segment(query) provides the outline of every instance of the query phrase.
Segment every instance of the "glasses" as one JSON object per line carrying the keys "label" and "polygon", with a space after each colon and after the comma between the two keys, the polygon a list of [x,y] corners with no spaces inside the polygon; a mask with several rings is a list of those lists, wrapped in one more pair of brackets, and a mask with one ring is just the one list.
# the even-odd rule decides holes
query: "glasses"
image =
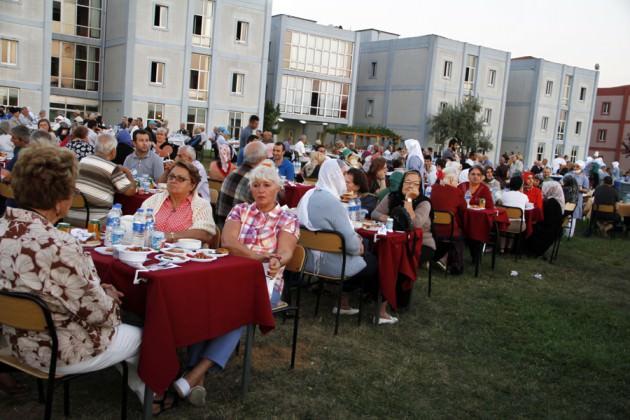
{"label": "glasses", "polygon": [[421,183],[419,182],[406,181],[402,184],[410,186],[420,187]]}
{"label": "glasses", "polygon": [[183,182],[189,181],[189,178],[187,178],[177,175],[169,174],[167,178],[168,181],[172,181]]}

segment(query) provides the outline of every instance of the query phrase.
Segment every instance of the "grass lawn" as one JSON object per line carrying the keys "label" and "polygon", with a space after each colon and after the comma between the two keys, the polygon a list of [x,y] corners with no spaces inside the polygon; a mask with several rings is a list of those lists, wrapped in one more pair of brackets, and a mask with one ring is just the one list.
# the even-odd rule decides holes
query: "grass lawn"
{"label": "grass lawn", "polygon": [[[319,317],[313,318],[314,297],[305,292],[296,370],[289,371],[291,321],[279,322],[276,330],[266,336],[256,335],[252,385],[245,401],[239,399],[241,358],[235,358],[224,373],[208,375],[209,402],[204,410],[184,404],[160,417],[181,419],[294,417],[299,418],[464,418],[630,418],[630,244],[627,238],[606,239],[577,237],[561,244],[559,261],[552,265],[544,260],[499,258],[495,272],[491,272],[489,258],[485,258],[480,277],[474,278],[470,264],[462,277],[435,275],[432,298],[426,297],[426,271],[422,270],[415,288],[411,310],[400,315],[401,322],[393,326],[375,327],[365,324],[357,328],[354,318],[343,318],[339,336],[333,337],[332,297],[323,298]],[[117,418],[119,407],[119,375],[113,369],[73,383],[72,410],[73,418]],[[0,419],[37,418],[44,412],[36,400],[35,382],[16,375],[33,387],[30,399],[11,401],[0,395]],[[140,403],[130,394],[129,418],[140,417]],[[58,388],[55,413],[61,417],[61,392]],[[536,272],[544,275],[541,281],[532,277]],[[511,269],[520,272],[516,278],[509,275]]]}

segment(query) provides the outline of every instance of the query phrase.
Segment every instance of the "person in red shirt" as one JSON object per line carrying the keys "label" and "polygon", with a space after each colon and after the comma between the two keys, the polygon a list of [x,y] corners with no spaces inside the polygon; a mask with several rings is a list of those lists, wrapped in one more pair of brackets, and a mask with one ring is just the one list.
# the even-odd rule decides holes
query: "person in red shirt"
{"label": "person in red shirt", "polygon": [[465,195],[468,190],[471,194],[469,202],[469,205],[474,206],[479,206],[479,198],[485,198],[485,208],[493,209],[494,205],[491,190],[482,182],[484,178],[483,170],[481,166],[476,165],[469,169],[468,176],[469,181],[459,184],[458,189]]}
{"label": "person in red shirt", "polygon": [[537,208],[542,209],[543,205],[543,197],[542,192],[539,187],[534,186],[534,175],[530,172],[523,172],[522,176],[523,180],[523,192],[528,198],[530,203],[531,203]]}

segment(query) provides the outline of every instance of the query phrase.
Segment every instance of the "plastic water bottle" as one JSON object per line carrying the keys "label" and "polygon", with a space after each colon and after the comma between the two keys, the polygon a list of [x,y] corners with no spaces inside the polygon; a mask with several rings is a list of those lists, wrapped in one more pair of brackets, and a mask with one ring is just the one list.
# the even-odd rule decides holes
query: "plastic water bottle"
{"label": "plastic water bottle", "polygon": [[294,172],[297,175],[301,170],[301,164],[299,160],[299,158],[298,158],[293,162]]}
{"label": "plastic water bottle", "polygon": [[147,208],[145,216],[145,239],[144,244],[145,242],[145,247],[151,247],[152,243],[152,236],[155,229],[155,225],[153,213],[153,209]]}
{"label": "plastic water bottle", "polygon": [[467,190],[465,194],[465,200],[468,206],[470,205],[469,203],[471,198],[471,194],[470,190]]}
{"label": "plastic water bottle", "polygon": [[109,212],[107,216],[106,221],[105,236],[104,245],[108,247],[114,245],[114,242],[112,237],[114,229],[120,226],[120,220],[122,212],[121,208],[121,204],[114,204],[112,208]]}
{"label": "plastic water bottle", "polygon": [[353,198],[353,221],[360,221],[361,203],[361,202],[359,198],[355,198],[354,200]]}
{"label": "plastic water bottle", "polygon": [[429,198],[431,197],[432,186],[430,185],[428,185],[425,190],[425,195],[428,199]]}
{"label": "plastic water bottle", "polygon": [[132,245],[135,247],[144,247],[145,241],[144,233],[145,231],[145,221],[144,210],[140,208],[136,212],[133,219],[133,226],[132,231],[133,229]]}

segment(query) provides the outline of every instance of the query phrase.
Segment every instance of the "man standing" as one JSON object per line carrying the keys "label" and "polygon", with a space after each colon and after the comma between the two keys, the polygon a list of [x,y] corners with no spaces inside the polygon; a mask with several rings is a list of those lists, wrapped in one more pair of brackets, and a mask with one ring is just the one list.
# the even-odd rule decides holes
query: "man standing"
{"label": "man standing", "polygon": [[247,145],[247,141],[251,135],[255,133],[259,123],[259,117],[256,115],[250,115],[248,126],[242,129],[240,133],[239,142],[239,153],[237,159],[237,165],[240,166],[244,159],[244,149]]}
{"label": "man standing", "polygon": [[21,108],[19,119],[20,124],[28,126],[29,125],[38,123],[35,117],[32,113],[31,113],[29,108],[25,106]]}
{"label": "man standing", "polygon": [[448,148],[443,151],[442,157],[443,159],[458,162],[460,161],[459,155],[457,152],[459,145],[457,140],[453,138],[453,139],[450,140],[448,144]]}
{"label": "man standing", "polygon": [[154,152],[150,150],[151,144],[149,133],[143,129],[139,129],[133,132],[133,144],[135,149],[134,153],[128,155],[124,162],[123,166],[130,169],[133,173],[135,169],[137,175],[148,175],[154,180],[158,180],[164,171],[163,164],[163,160]]}
{"label": "man standing", "polygon": [[[189,163],[196,167],[202,180],[197,187],[197,192],[202,199],[210,201],[210,197],[207,172],[201,163],[196,158],[196,151],[191,145],[184,145],[179,147],[175,161],[181,161]],[[165,170],[158,182],[163,183],[167,182],[168,175],[174,166],[174,162],[165,163]]]}
{"label": "man standing", "polygon": [[289,181],[295,181],[295,174],[293,165],[288,159],[284,158],[285,148],[284,144],[281,142],[276,142],[273,148],[273,161],[278,170],[279,175],[285,177]]}

